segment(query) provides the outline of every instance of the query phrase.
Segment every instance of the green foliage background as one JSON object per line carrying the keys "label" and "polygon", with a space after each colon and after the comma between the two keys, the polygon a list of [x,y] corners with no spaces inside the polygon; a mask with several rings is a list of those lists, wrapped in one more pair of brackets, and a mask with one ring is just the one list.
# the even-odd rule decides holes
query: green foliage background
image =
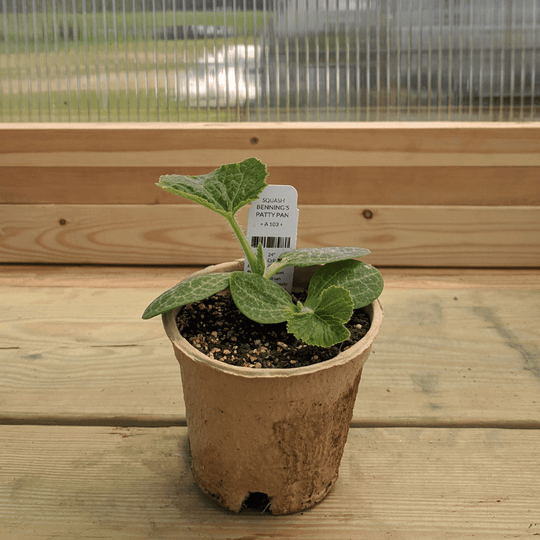
{"label": "green foliage background", "polygon": [[[204,12],[182,7],[182,2],[137,1],[134,9],[132,0],[117,0],[104,3],[99,0],[82,2],[86,9],[81,9],[81,1],[77,0],[77,13],[73,12],[72,2],[66,1],[64,11],[61,0],[31,0],[16,4],[19,10],[14,10],[10,0],[0,0],[0,122],[43,121],[200,121],[230,121],[245,113],[233,105],[229,110],[200,109],[175,100],[175,73],[180,73],[208,48],[218,50],[225,45],[250,44],[267,23],[268,13],[261,11],[239,11],[209,6]],[[235,32],[233,37],[190,40],[165,40],[160,38],[165,28],[184,25],[227,26]],[[103,4],[110,8],[114,4],[116,10],[102,11]],[[163,9],[174,4],[175,9]]]}

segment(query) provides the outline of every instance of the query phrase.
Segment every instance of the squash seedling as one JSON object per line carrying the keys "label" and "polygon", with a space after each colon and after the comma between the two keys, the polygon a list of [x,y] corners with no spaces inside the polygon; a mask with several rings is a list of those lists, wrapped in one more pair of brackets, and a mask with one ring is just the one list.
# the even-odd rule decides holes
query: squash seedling
{"label": "squash seedling", "polygon": [[[236,306],[246,317],[262,324],[287,323],[287,330],[306,344],[329,347],[347,339],[350,334],[345,325],[351,317],[354,310],[371,304],[383,291],[383,278],[375,267],[355,259],[370,254],[369,249],[352,247],[310,248],[298,249],[283,253],[275,262],[267,266],[261,244],[253,251],[235,216],[240,209],[258,199],[266,184],[267,171],[265,165],[255,158],[249,158],[240,163],[226,164],[208,174],[199,176],[167,175],[161,177],[157,185],[168,191],[197,203],[223,216],[232,229],[241,246],[252,272],[236,271],[195,276],[176,285],[155,299],[144,312],[143,319],[148,319],[171,310],[209,297],[228,288]],[[290,265],[297,267],[319,266],[310,281],[305,302],[294,302],[290,294],[271,279],[275,273]]]}

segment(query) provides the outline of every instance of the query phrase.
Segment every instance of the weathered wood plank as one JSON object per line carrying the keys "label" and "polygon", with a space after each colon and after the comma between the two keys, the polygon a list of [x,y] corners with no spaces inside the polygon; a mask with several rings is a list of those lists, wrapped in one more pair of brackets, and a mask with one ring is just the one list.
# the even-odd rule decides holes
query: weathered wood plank
{"label": "weathered wood plank", "polygon": [[[384,324],[364,371],[352,425],[399,425],[540,427],[540,326],[539,321],[540,289],[417,289],[405,290],[390,288],[383,292]],[[179,369],[159,319],[140,320],[144,307],[164,288],[116,288],[0,287],[3,308],[0,313],[0,421],[12,423],[63,423],[141,425],[177,425],[186,423]]]}
{"label": "weathered wood plank", "polygon": [[[465,205],[490,206],[540,205],[540,192],[538,185],[540,167],[463,167],[459,166],[431,167],[344,167],[335,162],[334,166],[316,167],[289,167],[269,166],[268,183],[292,185],[297,189],[302,205]],[[196,175],[209,173],[213,167],[170,167],[161,165],[157,167],[25,167],[3,167],[0,174],[0,204],[173,204],[186,201],[160,189],[155,184],[161,174],[179,174]]]}
{"label": "weathered wood plank", "polygon": [[498,123],[287,123],[203,124],[90,124],[0,124],[0,167],[64,167],[125,166],[129,167],[168,166],[217,166],[255,156],[270,165],[293,167],[302,166],[431,166],[540,166],[540,127],[536,124]]}
{"label": "weathered wood plank", "polygon": [[236,515],[223,510],[199,491],[189,470],[186,428],[163,428],[159,429],[16,426],[0,426],[0,533],[3,538],[31,539],[68,538],[202,538],[337,539],[366,537],[374,540],[391,538],[414,539],[528,538],[540,532],[540,460],[538,454],[540,430],[352,429],[346,447],[337,484],[325,500],[310,511],[277,518],[251,510]]}
{"label": "weathered wood plank", "polygon": [[[19,263],[164,264],[185,265],[210,264],[241,257],[241,250],[220,216],[193,205],[1,205],[2,222],[0,233],[0,262]],[[405,266],[540,267],[540,207],[366,206],[300,206],[300,213],[298,247],[353,245],[368,247],[373,253],[368,260],[374,264]],[[240,223],[245,226],[247,211],[240,211]]]}

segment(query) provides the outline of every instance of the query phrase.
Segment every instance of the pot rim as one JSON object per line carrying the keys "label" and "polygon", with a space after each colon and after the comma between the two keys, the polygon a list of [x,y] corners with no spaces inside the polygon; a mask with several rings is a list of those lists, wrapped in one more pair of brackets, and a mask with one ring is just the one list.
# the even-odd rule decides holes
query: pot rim
{"label": "pot rim", "polygon": [[[216,370],[248,378],[257,379],[300,376],[329,369],[345,364],[362,353],[371,346],[379,331],[384,316],[382,306],[378,298],[373,303],[365,307],[371,320],[371,326],[366,335],[358,342],[332,359],[308,366],[293,368],[258,369],[231,365],[209,357],[196,348],[181,335],[176,324],[176,316],[181,308],[176,308],[167,312],[162,315],[162,320],[165,331],[174,347],[181,350],[194,361],[208,366]],[[237,260],[207,267],[199,272],[194,273],[191,277],[204,273],[229,272],[237,270],[243,270],[244,264],[244,259]]]}

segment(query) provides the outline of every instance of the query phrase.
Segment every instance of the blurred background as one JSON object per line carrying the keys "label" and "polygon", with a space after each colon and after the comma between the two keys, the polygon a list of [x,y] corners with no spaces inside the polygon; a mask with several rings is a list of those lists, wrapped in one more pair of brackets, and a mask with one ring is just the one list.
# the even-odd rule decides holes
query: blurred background
{"label": "blurred background", "polygon": [[127,121],[221,122],[256,121],[534,121],[540,118],[540,0],[40,0],[0,0],[0,122],[70,121],[74,122]]}

